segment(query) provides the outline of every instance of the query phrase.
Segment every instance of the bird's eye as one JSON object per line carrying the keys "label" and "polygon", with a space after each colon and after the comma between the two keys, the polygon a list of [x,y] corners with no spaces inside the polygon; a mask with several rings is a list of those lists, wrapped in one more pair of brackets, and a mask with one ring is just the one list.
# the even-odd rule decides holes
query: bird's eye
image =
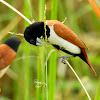
{"label": "bird's eye", "polygon": [[32,38],[30,41],[31,44],[34,44],[34,40]]}

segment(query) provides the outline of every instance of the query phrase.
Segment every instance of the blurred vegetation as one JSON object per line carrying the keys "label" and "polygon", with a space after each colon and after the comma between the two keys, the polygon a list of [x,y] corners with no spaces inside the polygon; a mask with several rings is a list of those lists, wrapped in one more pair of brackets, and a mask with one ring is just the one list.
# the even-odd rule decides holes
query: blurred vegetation
{"label": "blurred vegetation", "polygon": [[[100,100],[99,93],[100,95],[100,78],[99,80],[100,72],[100,21],[94,12],[87,0],[58,0],[57,11],[57,20],[62,21],[60,22],[64,21],[65,17],[67,17],[67,18],[64,24],[65,24],[77,34],[86,44],[89,49],[87,52],[90,61],[97,73],[97,77],[95,77],[88,65],[83,62],[82,60],[77,57],[75,58],[69,58],[68,60],[75,70],[81,79],[92,99],[93,100],[95,97],[95,100]],[[46,91],[44,81],[45,83],[45,78],[44,80],[45,75],[43,75],[42,69],[44,69],[44,65],[43,64],[41,70],[37,69],[39,68],[39,64],[40,58],[39,53],[42,57],[43,63],[44,64],[46,59],[46,55],[45,54],[41,54],[41,52],[44,53],[45,49],[44,47],[40,48],[29,44],[25,42],[24,38],[20,36],[16,36],[22,40],[22,42],[17,53],[16,59],[14,61],[11,65],[9,70],[7,72],[1,80],[0,78],[0,100],[25,100],[25,98],[30,98],[27,100],[37,100],[38,96],[40,95],[42,98],[38,99],[39,100],[45,100],[45,95],[44,95]],[[72,72],[68,67],[67,69],[67,65],[61,64],[61,62],[58,54],[55,55],[56,59],[52,60],[52,54],[54,55],[55,51],[51,54],[51,58],[48,62],[48,81],[51,72],[49,67],[52,66],[52,74],[53,72],[53,66],[56,70],[56,80],[54,77],[53,79],[56,83],[56,87],[53,86],[55,93],[54,97],[55,99],[53,100],[87,100],[87,97],[83,89]],[[1,43],[8,38],[17,35],[8,34],[9,31],[17,33],[23,33],[25,29],[25,27],[29,25],[19,16],[14,12],[1,3],[0,4],[0,43]],[[39,17],[43,16],[45,15],[40,15],[40,6],[44,5],[45,4],[40,5],[39,0],[31,0],[30,7],[30,9],[25,6],[28,3],[24,1],[26,0],[7,0],[7,2],[16,8],[21,12],[27,16],[31,20],[35,19],[35,21],[39,21],[44,19]],[[51,0],[46,0],[47,9],[46,12],[46,19],[50,20],[51,19],[56,19],[54,18],[50,16],[53,16],[53,11]],[[50,45],[49,45],[45,48],[47,48],[47,53],[49,53],[51,49],[53,49],[54,48]],[[39,88],[40,90],[40,94],[37,95],[38,92],[35,91]],[[40,81],[36,80],[41,76],[42,79]],[[52,83],[50,82],[49,86],[52,86]],[[64,53],[63,53],[63,55],[68,55]],[[52,82],[52,77],[50,77],[50,78]],[[39,72],[41,73],[39,77]],[[51,88],[53,87],[48,87]]]}

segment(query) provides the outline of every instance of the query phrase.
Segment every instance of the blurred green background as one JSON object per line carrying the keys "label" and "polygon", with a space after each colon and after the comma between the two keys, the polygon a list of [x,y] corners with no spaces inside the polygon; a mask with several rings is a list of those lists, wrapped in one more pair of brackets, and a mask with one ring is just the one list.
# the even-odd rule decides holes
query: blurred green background
{"label": "blurred green background", "polygon": [[[22,36],[17,36],[13,34],[8,34],[8,32],[23,33],[25,29],[29,24],[25,22],[26,21],[19,16],[13,11],[1,3],[0,4],[0,43],[1,43],[5,40],[10,37],[15,36],[21,39],[22,42],[17,53],[16,59],[14,61],[11,65],[10,68],[4,76],[0,80],[0,100],[47,100],[47,96],[49,96],[49,100],[88,100],[88,99],[83,89],[78,81],[72,72],[67,65],[61,64],[61,59],[57,58],[60,56],[56,51],[52,53],[51,54],[49,59],[47,62],[47,70],[46,70],[45,69],[46,57],[49,52],[53,49],[54,49],[49,43],[47,46],[39,47],[34,46],[27,43]],[[85,43],[89,49],[87,50],[88,57],[96,72],[97,72],[97,76],[95,77],[88,65],[85,63],[79,58],[78,57],[74,58],[69,58],[68,60],[75,70],[81,79],[92,99],[93,100],[100,100],[100,78],[99,80],[100,72],[100,21],[94,12],[87,0],[36,0],[32,0],[28,2],[30,0],[6,0],[6,1],[17,9],[30,19],[32,21],[34,17],[35,22],[36,21],[44,20],[44,5],[46,4],[47,8],[46,13],[46,19],[48,20],[52,19],[56,19],[62,22],[67,16],[67,18],[64,24],[66,25],[76,33]],[[46,91],[46,88],[45,81],[48,81],[48,87]],[[68,55],[66,54],[62,52],[64,56],[65,55]],[[46,71],[48,72],[46,76],[45,74]],[[99,0],[98,0],[98,4],[100,4]]]}

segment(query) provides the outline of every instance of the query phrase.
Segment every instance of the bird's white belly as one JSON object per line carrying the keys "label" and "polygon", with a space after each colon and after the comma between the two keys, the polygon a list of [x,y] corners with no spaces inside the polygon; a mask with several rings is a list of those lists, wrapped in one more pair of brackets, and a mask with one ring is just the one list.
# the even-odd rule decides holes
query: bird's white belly
{"label": "bird's white belly", "polygon": [[53,26],[49,26],[50,30],[50,35],[48,39],[48,41],[50,44],[57,45],[61,48],[63,48],[65,50],[69,51],[71,53],[76,54],[80,54],[81,52],[79,47],[71,43],[66,40],[65,40],[57,35],[54,31],[53,28]]}

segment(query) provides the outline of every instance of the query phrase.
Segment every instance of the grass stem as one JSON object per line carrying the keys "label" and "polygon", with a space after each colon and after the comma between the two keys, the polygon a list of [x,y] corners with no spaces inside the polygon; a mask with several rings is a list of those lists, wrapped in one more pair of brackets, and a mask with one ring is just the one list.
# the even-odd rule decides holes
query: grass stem
{"label": "grass stem", "polygon": [[[89,100],[91,100],[91,98],[88,93],[85,87],[77,74],[73,68],[67,60],[65,60],[65,62],[69,67],[76,77],[83,88]],[[60,52],[56,49],[61,56],[63,56]]]}
{"label": "grass stem", "polygon": [[[25,83],[24,87],[25,91],[24,92],[24,100],[29,100],[29,84],[30,76],[30,72],[29,67],[30,69],[29,64],[30,59],[26,59],[25,61],[24,59],[24,85]],[[25,17],[26,15],[28,19],[29,18],[30,20],[31,14],[30,5],[29,0],[24,0],[24,11]],[[30,48],[28,43],[25,41],[24,46],[25,44],[24,49],[24,54],[25,56],[29,56],[30,52],[30,49],[28,48]],[[25,29],[26,27],[30,24],[25,21],[24,24]]]}
{"label": "grass stem", "polygon": [[[44,56],[45,54],[44,54],[44,48],[43,47],[40,47],[38,48],[38,55],[40,57],[40,59],[39,58],[37,62],[38,64],[37,67],[38,69],[37,69],[37,73],[38,75],[37,75],[37,78],[39,82],[44,82],[45,81],[45,74],[44,74],[45,73],[45,66],[44,66]],[[45,17],[44,10],[45,10],[45,0],[39,0],[39,21],[43,21]],[[46,93],[44,91],[42,91],[43,92],[41,96],[41,90],[42,90],[42,88],[37,88],[37,100],[44,100],[44,98]],[[47,91],[46,91],[47,92]],[[47,96],[46,96],[47,97]],[[47,99],[47,98],[46,99]]]}
{"label": "grass stem", "polygon": [[[56,74],[57,60],[57,53],[52,53],[51,57],[50,55],[49,64],[49,100],[54,100],[55,93],[56,83]],[[57,10],[58,0],[52,0],[51,3],[51,19],[53,20],[57,20]],[[49,49],[54,49],[52,47]]]}

